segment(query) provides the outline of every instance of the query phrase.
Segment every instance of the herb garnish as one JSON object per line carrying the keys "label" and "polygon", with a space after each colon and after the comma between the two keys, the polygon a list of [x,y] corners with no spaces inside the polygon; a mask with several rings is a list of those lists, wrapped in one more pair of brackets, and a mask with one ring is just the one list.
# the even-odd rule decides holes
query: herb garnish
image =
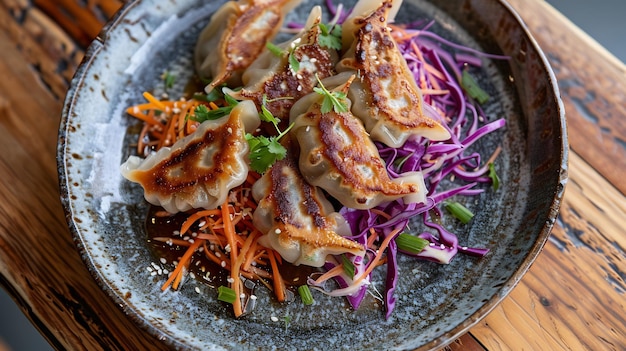
{"label": "herb garnish", "polygon": [[321,31],[321,33],[318,38],[318,42],[320,46],[325,47],[330,49],[341,50],[342,48],[342,27],[338,25],[332,25],[329,29],[329,26],[323,23],[319,23],[319,27]]}
{"label": "herb garnish", "polygon": [[324,96],[321,107],[321,112],[325,114],[330,112],[332,110],[337,113],[347,112],[348,110],[347,104],[345,102],[346,97],[347,97],[346,93],[339,91],[334,91],[332,92],[327,90],[319,78],[319,77],[316,73],[316,78],[319,84],[319,87],[314,87],[313,90],[320,95]]}
{"label": "herb garnish", "polygon": [[272,123],[279,134],[278,136],[267,137],[262,135],[257,136],[247,133],[245,136],[250,148],[250,167],[258,173],[262,174],[278,160],[282,160],[286,156],[287,150],[279,141],[283,136],[287,134],[293,125],[293,122],[285,131],[281,131],[278,125],[280,121],[267,109],[266,104],[275,100],[270,100],[264,95],[263,97],[260,116],[261,120]]}

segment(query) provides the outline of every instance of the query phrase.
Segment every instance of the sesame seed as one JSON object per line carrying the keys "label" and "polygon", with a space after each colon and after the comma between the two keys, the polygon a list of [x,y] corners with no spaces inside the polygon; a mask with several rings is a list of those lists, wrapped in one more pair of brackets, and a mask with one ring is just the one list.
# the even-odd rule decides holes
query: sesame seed
{"label": "sesame seed", "polygon": [[279,320],[276,316],[271,316],[271,321],[276,322]]}
{"label": "sesame seed", "polygon": [[200,294],[201,292],[199,288],[200,287],[195,287],[195,289],[196,293]]}
{"label": "sesame seed", "polygon": [[311,58],[310,61],[312,63],[316,63],[317,61],[317,59],[315,58]]}
{"label": "sesame seed", "polygon": [[276,228],[274,232],[276,233],[274,234],[281,234],[281,232],[282,232],[280,228]]}
{"label": "sesame seed", "polygon": [[227,280],[227,282],[232,284],[233,282],[234,284],[234,278],[230,277],[228,277]]}
{"label": "sesame seed", "polygon": [[225,249],[226,252],[229,253],[231,252],[231,248],[230,244],[227,244],[224,249]]}
{"label": "sesame seed", "polygon": [[250,299],[252,300],[256,300],[257,298],[257,296],[255,295],[250,295]]}
{"label": "sesame seed", "polygon": [[434,247],[435,245],[435,243],[429,243],[429,246]]}
{"label": "sesame seed", "polygon": [[297,75],[296,73],[296,78],[300,80],[304,78],[303,77],[302,75],[298,73]]}
{"label": "sesame seed", "polygon": [[302,91],[302,89],[303,89],[301,85],[298,85],[297,90],[298,91]]}
{"label": "sesame seed", "polygon": [[227,130],[228,134],[232,134],[233,132],[232,128],[230,127],[228,127]]}
{"label": "sesame seed", "polygon": [[461,247],[462,250],[468,250],[468,247],[466,246]]}
{"label": "sesame seed", "polygon": [[443,249],[445,249],[445,245],[444,244],[440,244],[440,248]]}
{"label": "sesame seed", "polygon": [[221,265],[220,263],[221,267],[225,268],[223,267],[226,267],[226,262],[225,261],[221,261]]}
{"label": "sesame seed", "polygon": [[240,296],[241,299],[245,298],[247,296],[243,293],[241,293]]}
{"label": "sesame seed", "polygon": [[167,262],[166,258],[162,257],[161,256],[160,261],[162,264],[166,264]]}

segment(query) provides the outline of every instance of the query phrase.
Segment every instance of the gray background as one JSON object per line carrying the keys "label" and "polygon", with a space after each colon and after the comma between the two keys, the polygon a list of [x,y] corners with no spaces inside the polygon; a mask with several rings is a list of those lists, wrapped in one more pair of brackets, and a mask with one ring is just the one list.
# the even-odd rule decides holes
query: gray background
{"label": "gray background", "polygon": [[[623,38],[626,33],[626,0],[546,0],[558,9],[573,22],[624,62],[626,62],[626,47]],[[17,351],[26,350],[35,350],[39,351],[52,350],[48,344],[34,328],[4,290],[0,288],[0,351],[5,347],[9,350]]]}

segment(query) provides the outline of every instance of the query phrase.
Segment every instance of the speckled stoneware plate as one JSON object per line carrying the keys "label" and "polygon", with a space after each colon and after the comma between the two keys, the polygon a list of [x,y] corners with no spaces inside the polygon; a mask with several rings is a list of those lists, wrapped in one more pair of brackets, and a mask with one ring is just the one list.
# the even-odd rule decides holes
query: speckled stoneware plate
{"label": "speckled stoneware plate", "polygon": [[[179,292],[160,292],[163,276],[153,276],[146,268],[159,260],[150,253],[143,223],[148,207],[139,188],[124,180],[119,173],[119,166],[132,152],[138,124],[124,113],[126,107],[143,101],[141,92],[158,90],[163,83],[160,77],[165,70],[175,72],[181,85],[193,74],[190,59],[195,39],[212,12],[221,5],[219,1],[181,0],[172,1],[142,0],[129,2],[90,47],[68,93],[60,128],[58,158],[62,199],[69,223],[85,263],[101,286],[131,319],[173,348],[213,350],[274,349],[308,350],[349,349],[431,349],[447,344],[474,325],[500,302],[520,279],[540,252],[555,221],[567,176],[567,140],[563,110],[554,76],[544,56],[519,18],[505,2],[496,0],[405,0],[397,21],[436,20],[432,30],[447,38],[482,51],[511,56],[509,61],[487,62],[481,83],[493,97],[486,107],[487,115],[507,118],[507,128],[486,139],[478,148],[490,148],[499,143],[503,150],[497,162],[502,185],[499,191],[482,193],[470,207],[477,213],[470,225],[455,229],[464,245],[491,248],[490,254],[481,259],[459,255],[448,265],[401,259],[397,306],[392,317],[386,321],[380,307],[368,303],[355,312],[349,308],[343,298],[327,298],[317,294],[315,308],[307,308],[299,303],[280,305],[269,302],[260,304],[253,314],[241,319],[234,319],[229,308],[217,301],[214,289],[189,279]],[[304,11],[294,11],[288,20],[303,20]],[[304,1],[302,8],[309,9],[314,1]],[[283,320],[286,315],[291,320],[287,326]],[[184,85],[172,88],[182,92]]]}

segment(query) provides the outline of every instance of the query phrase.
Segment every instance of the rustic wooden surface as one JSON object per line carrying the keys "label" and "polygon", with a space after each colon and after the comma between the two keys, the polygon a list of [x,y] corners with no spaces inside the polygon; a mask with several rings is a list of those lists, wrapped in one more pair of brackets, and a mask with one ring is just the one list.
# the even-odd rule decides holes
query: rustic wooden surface
{"label": "rustic wooden surface", "polygon": [[[498,307],[465,335],[445,349],[454,350],[626,350],[626,229],[626,67],[542,0],[510,0],[547,55],[557,76],[566,110],[571,148],[569,170],[570,178],[558,222],[544,250],[520,283]],[[0,0],[0,117],[0,177],[0,284],[9,292],[26,315],[56,349],[159,349],[163,345],[134,326],[94,283],[74,248],[59,201],[55,155],[56,137],[63,97],[68,83],[82,56],[84,48],[99,31],[103,22],[123,3],[118,0],[103,1],[91,0]]]}

